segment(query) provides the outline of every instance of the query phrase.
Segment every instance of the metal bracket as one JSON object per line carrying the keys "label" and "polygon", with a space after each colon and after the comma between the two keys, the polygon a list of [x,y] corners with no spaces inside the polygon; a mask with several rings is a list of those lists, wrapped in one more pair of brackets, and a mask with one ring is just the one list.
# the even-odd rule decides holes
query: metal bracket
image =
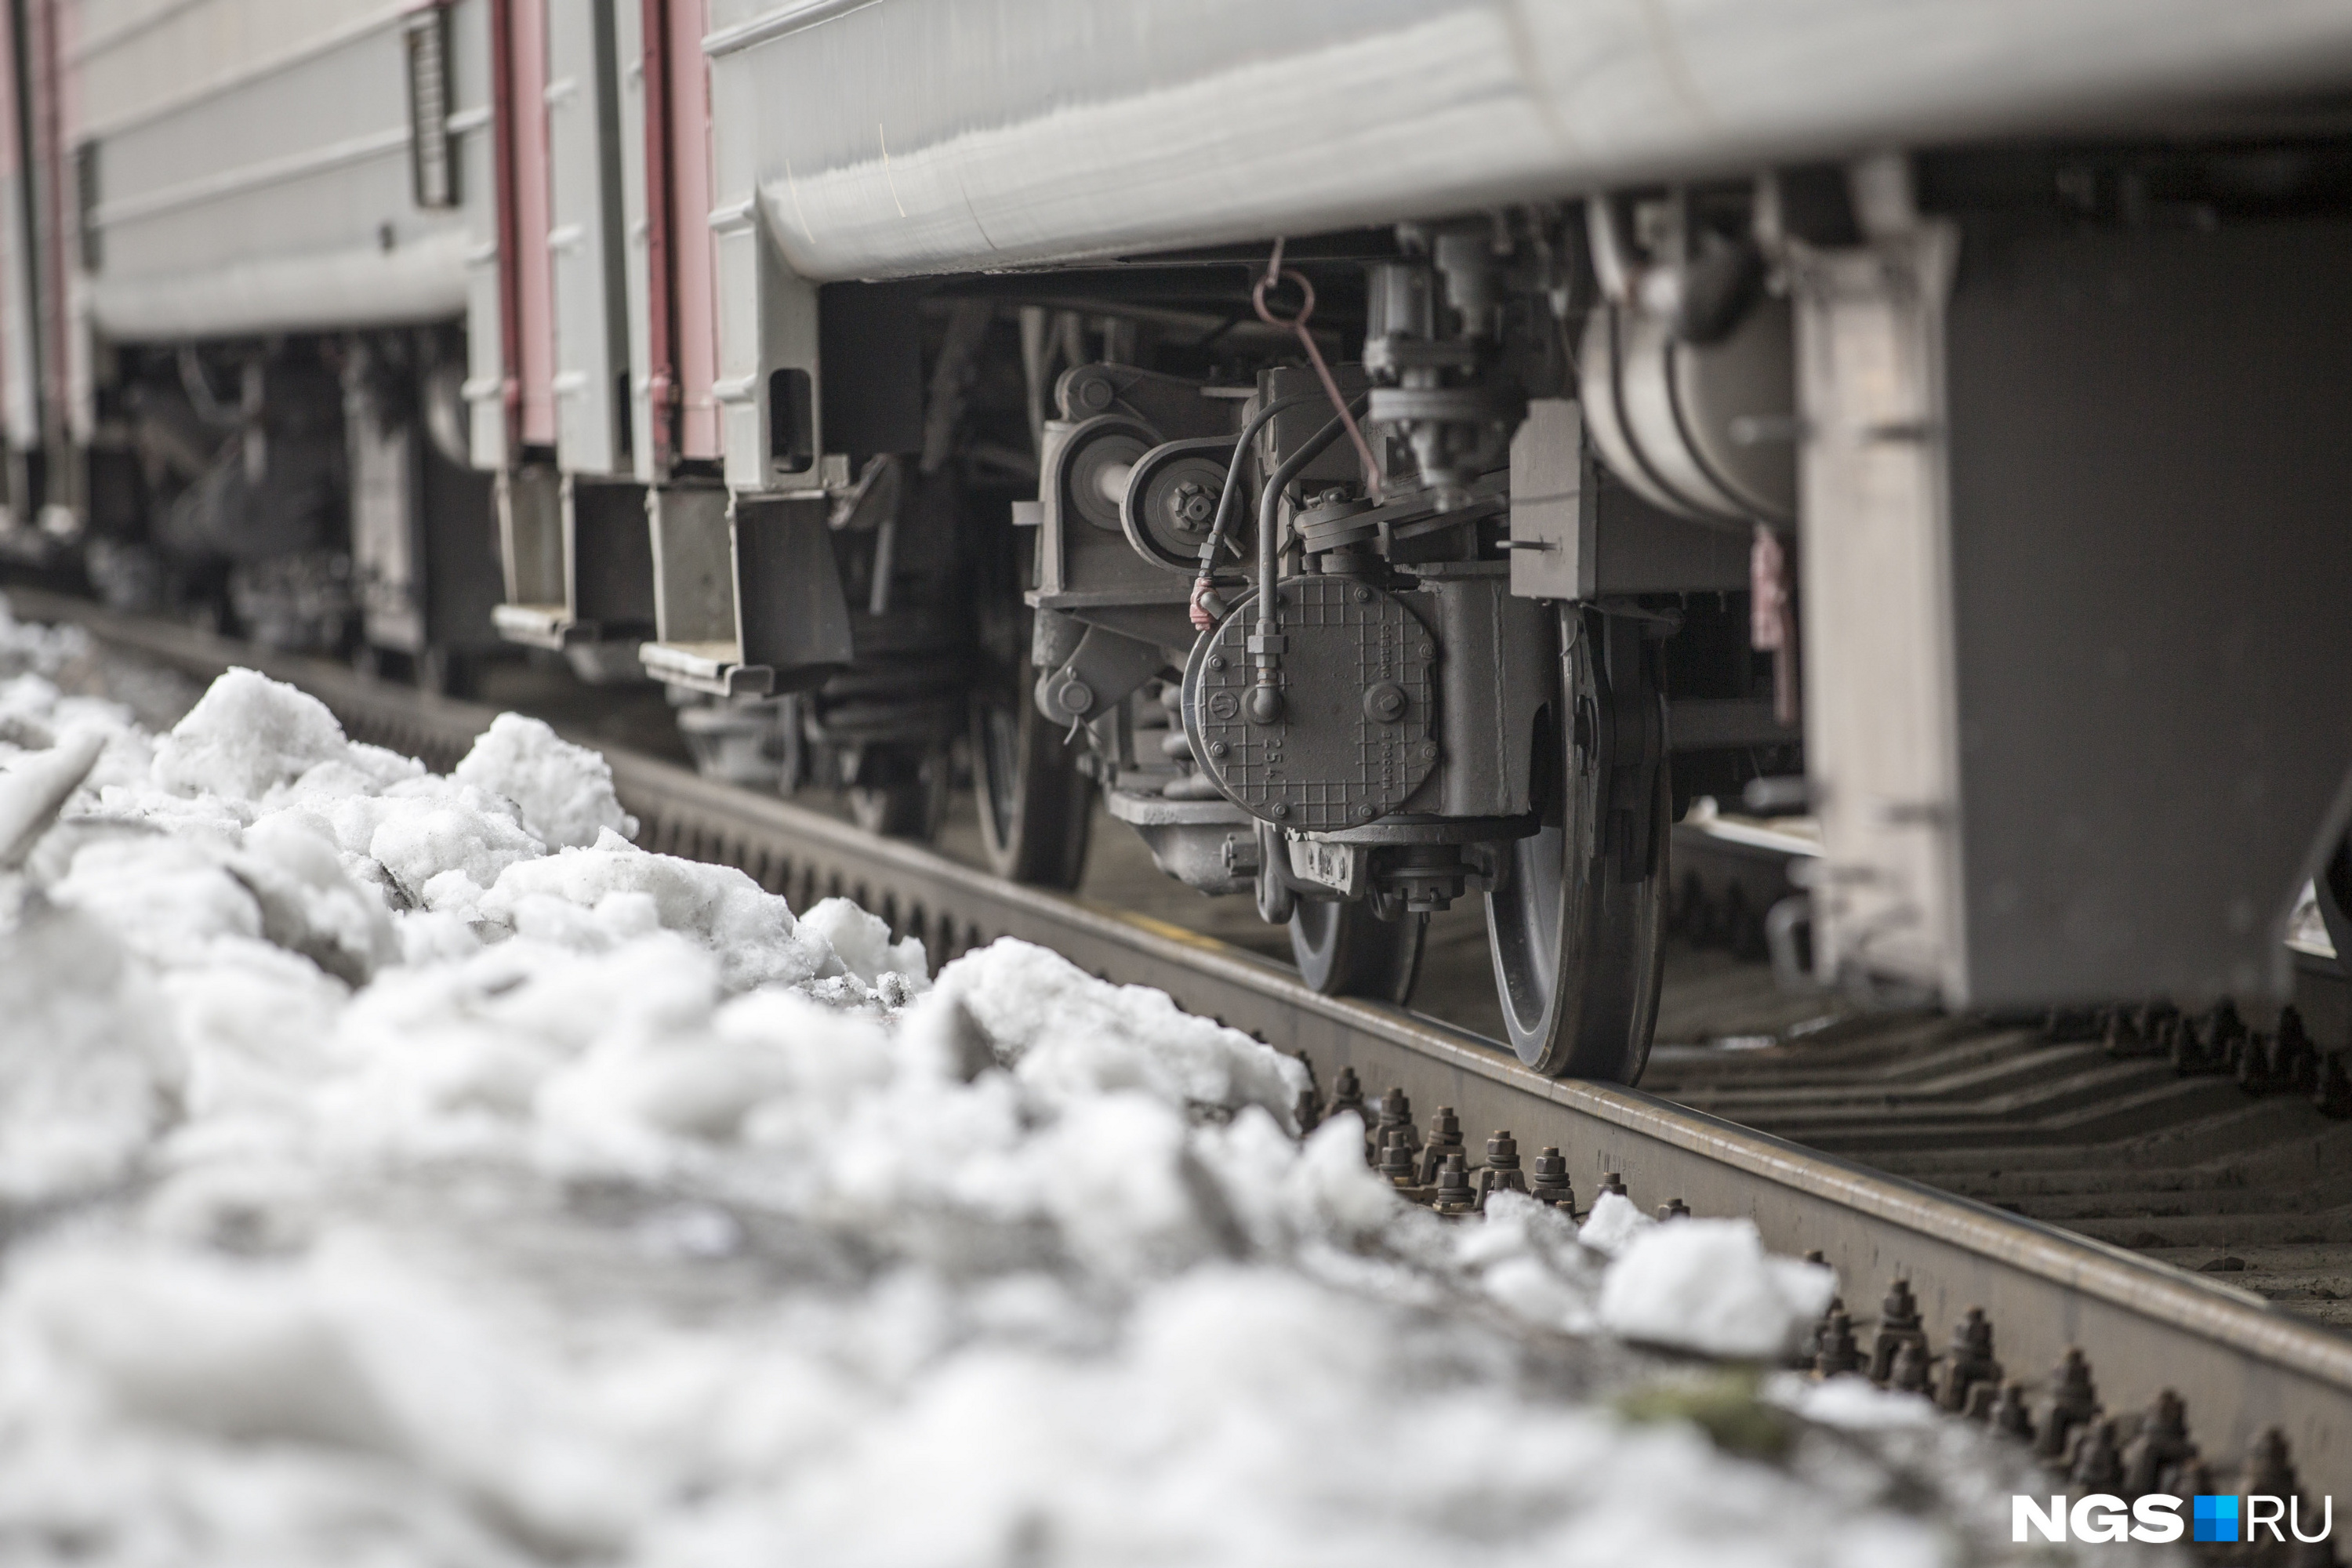
{"label": "metal bracket", "polygon": [[1076,723],[1110,710],[1146,682],[1170,667],[1166,652],[1159,647],[1097,626],[1089,626],[1066,661],[1040,679],[1035,696],[1041,713],[1055,723]]}
{"label": "metal bracket", "polygon": [[1359,898],[1369,887],[1370,851],[1368,846],[1326,842],[1309,838],[1293,837],[1286,840],[1291,873],[1298,879],[1330,889],[1349,900]]}

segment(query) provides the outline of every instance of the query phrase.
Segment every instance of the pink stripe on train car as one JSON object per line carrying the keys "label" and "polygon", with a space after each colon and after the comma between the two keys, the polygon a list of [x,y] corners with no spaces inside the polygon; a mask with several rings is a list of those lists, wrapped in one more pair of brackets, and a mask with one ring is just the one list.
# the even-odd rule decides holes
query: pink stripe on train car
{"label": "pink stripe on train car", "polygon": [[708,22],[705,0],[667,0],[671,130],[671,265],[675,286],[677,340],[674,350],[681,396],[680,456],[688,458],[718,459],[721,455],[718,407],[712,392],[719,363],[714,249],[709,222],[711,201],[712,162],[708,63],[701,47]]}
{"label": "pink stripe on train car", "polygon": [[512,0],[509,20],[512,30],[508,62],[511,74],[513,142],[509,161],[515,237],[512,295],[516,310],[520,441],[527,446],[553,446],[556,437],[554,327],[551,279],[549,129],[545,99],[547,68],[546,0]]}

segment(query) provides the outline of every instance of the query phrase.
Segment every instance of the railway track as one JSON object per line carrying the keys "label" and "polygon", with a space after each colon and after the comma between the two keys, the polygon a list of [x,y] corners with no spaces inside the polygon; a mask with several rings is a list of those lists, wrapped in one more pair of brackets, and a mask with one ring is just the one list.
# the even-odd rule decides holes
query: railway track
{"label": "railway track", "polygon": [[[2310,1321],[2352,1328],[2352,1187],[2343,1176],[2352,1152],[2352,1089],[2344,1052],[2352,991],[2332,956],[2298,950],[2292,1017],[2283,1008],[2081,1015],[2053,1020],[1995,1020],[1902,1013],[1819,1016],[1793,1031],[1741,1041],[1748,1050],[1661,1048],[1643,1086],[1664,1098],[2192,1270],[2224,1276]],[[1706,885],[1685,895],[1705,906],[1692,922],[1718,940],[1736,936],[1781,871],[1759,868],[1754,837],[1738,831],[1720,850],[1701,833],[1677,836],[1680,848],[1698,847]]]}
{"label": "railway track", "polygon": [[[1106,979],[1161,988],[1182,1005],[1306,1057],[1327,1097],[1349,1072],[1367,1095],[1402,1094],[1416,1124],[1440,1105],[1456,1112],[1474,1157],[1489,1130],[1510,1130],[1523,1152],[1557,1148],[1580,1203],[1612,1177],[1641,1205],[1752,1218],[1774,1248],[1819,1255],[1839,1272],[1855,1352],[1866,1369],[2013,1426],[2021,1416],[2080,1488],[2115,1490],[2145,1413],[2177,1393],[2212,1490],[2275,1461],[2274,1428],[2306,1493],[2352,1492],[2352,1341],[2240,1287],[2281,1248],[2329,1247],[2352,1259],[2352,1220],[2308,1199],[2298,1220],[2263,1211],[2260,1193],[2300,1183],[2323,1200],[2352,1131],[2282,1096],[2250,1100],[2220,1077],[2162,1081],[2169,1064],[2021,1028],[1904,1015],[1855,1016],[1756,1050],[1663,1050],[1645,1091],[1538,1078],[1490,1041],[1402,1009],[1315,995],[1282,966],[1173,926],[998,880],[922,848],[861,834],[835,818],[709,781],[678,766],[600,742],[646,848],[736,866],[797,904],[845,894],[923,940],[938,962],[1005,935],[1048,946]],[[494,710],[373,679],[340,666],[116,616],[71,599],[12,589],[20,615],[79,623],[103,641],[204,678],[236,662],[302,687],[327,702],[354,736],[451,767]],[[2129,1250],[2149,1245],[2193,1264],[2200,1248],[2236,1246],[2244,1269],[2195,1274]],[[2078,1349],[2086,1363],[2099,1419],[2055,1372]]]}

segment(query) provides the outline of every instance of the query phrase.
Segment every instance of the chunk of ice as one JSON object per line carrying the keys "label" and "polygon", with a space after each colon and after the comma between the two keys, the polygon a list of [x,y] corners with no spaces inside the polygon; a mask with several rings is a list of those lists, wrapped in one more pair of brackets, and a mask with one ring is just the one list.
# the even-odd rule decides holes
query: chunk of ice
{"label": "chunk of ice", "polygon": [[1800,1331],[1823,1312],[1835,1288],[1834,1276],[1826,1268],[1766,1253],[1754,1224],[1747,1219],[1692,1219],[1652,1226],[1622,1247],[1603,1279],[1599,1305],[1600,1321],[1611,1331],[1628,1339],[1725,1357],[1748,1359],[1775,1359],[1791,1348]]}

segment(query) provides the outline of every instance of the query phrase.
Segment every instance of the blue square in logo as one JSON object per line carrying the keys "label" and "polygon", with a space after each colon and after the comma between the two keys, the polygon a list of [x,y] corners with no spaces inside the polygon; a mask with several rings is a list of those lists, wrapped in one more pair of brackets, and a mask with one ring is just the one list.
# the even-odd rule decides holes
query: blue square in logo
{"label": "blue square in logo", "polygon": [[2200,1495],[2192,1500],[2193,1541],[2200,1542],[2237,1542],[2239,1539],[2239,1499],[2235,1496]]}

